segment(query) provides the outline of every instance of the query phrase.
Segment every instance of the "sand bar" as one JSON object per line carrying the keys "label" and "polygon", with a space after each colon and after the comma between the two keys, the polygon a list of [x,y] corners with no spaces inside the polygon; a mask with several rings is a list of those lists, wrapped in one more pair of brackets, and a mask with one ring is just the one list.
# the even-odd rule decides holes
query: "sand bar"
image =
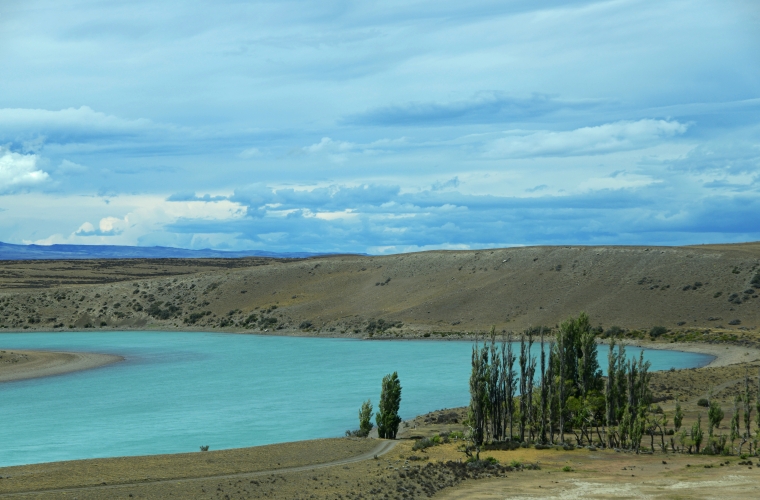
{"label": "sand bar", "polygon": [[123,357],[115,355],[79,352],[65,352],[0,349],[0,382],[4,382],[51,376],[95,368],[122,361]]}
{"label": "sand bar", "polygon": [[[705,367],[717,368],[742,363],[760,360],[760,349],[753,347],[728,344],[715,344],[688,342],[664,343],[620,339],[616,342],[630,346],[634,346],[649,349],[667,350],[698,353],[711,355],[716,357]],[[608,343],[606,340],[599,343]]]}

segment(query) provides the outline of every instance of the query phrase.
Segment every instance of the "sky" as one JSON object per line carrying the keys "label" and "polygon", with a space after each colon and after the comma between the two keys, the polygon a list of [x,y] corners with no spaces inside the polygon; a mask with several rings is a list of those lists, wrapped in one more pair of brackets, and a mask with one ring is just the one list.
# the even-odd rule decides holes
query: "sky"
{"label": "sky", "polygon": [[676,245],[760,240],[760,4],[755,0],[445,0],[331,1],[2,0],[0,14],[0,241],[19,244],[105,244],[241,250],[390,253],[438,249],[470,249],[526,245]]}

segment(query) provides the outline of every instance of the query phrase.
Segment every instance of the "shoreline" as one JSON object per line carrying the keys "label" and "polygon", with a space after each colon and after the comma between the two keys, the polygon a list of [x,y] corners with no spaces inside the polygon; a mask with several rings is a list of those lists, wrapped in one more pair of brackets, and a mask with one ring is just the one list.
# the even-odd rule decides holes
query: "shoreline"
{"label": "shoreline", "polygon": [[123,361],[124,357],[116,355],[84,352],[73,352],[30,350],[5,350],[1,352],[2,356],[12,358],[6,363],[0,363],[0,383],[24,380],[54,376],[92,369]]}
{"label": "shoreline", "polygon": [[[705,365],[696,368],[715,368],[728,366],[747,362],[751,362],[760,360],[760,349],[752,347],[734,345],[732,344],[715,344],[690,342],[676,343],[665,343],[649,342],[638,340],[632,340],[620,339],[615,342],[628,346],[649,349],[687,352],[711,355],[715,358]],[[601,344],[609,344],[608,340],[605,339],[597,341]]]}

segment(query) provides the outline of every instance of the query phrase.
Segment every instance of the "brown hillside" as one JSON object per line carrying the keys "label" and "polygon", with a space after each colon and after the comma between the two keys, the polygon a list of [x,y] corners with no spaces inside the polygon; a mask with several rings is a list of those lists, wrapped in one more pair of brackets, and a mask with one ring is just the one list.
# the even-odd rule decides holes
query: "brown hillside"
{"label": "brown hillside", "polygon": [[[760,323],[760,285],[751,284],[760,271],[760,243],[685,247],[533,247],[472,251],[439,251],[378,257],[364,256],[339,256],[291,261],[258,259],[247,264],[241,259],[202,266],[170,265],[170,261],[152,261],[151,266],[130,260],[132,268],[154,268],[146,279],[112,264],[100,273],[100,285],[25,285],[22,277],[16,275],[14,288],[37,287],[34,291],[8,291],[0,295],[0,324],[9,329],[101,328],[204,329],[310,331],[317,333],[365,335],[369,319],[403,323],[389,332],[461,331],[486,330],[493,324],[499,329],[519,330],[532,325],[553,325],[580,311],[587,311],[595,324],[637,329],[652,326],[753,328]],[[39,265],[23,263],[31,277]],[[72,264],[58,261],[59,268]]]}

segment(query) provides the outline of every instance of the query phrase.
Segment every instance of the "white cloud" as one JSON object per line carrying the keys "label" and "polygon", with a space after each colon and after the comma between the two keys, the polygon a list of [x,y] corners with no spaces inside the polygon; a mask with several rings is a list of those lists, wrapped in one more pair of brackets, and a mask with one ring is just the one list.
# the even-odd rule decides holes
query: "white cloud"
{"label": "white cloud", "polygon": [[645,119],[637,121],[624,121],[560,132],[542,131],[527,134],[523,131],[509,131],[508,136],[492,142],[486,154],[490,157],[506,157],[510,158],[587,155],[603,154],[647,147],[674,136],[682,134],[687,130],[688,125],[674,121]]}
{"label": "white cloud", "polygon": [[97,230],[91,222],[84,222],[74,234],[78,236],[89,236],[93,235],[102,236],[109,236],[120,235],[129,226],[129,216],[127,216],[122,219],[110,216],[100,219]]}
{"label": "white cloud", "polygon": [[0,193],[8,193],[43,183],[49,179],[49,175],[45,172],[37,167],[38,156],[34,154],[21,154],[12,152],[4,148],[0,147]]}
{"label": "white cloud", "polygon": [[78,235],[93,234],[95,233],[95,227],[89,222],[84,222],[78,229],[78,230],[74,233]]}

